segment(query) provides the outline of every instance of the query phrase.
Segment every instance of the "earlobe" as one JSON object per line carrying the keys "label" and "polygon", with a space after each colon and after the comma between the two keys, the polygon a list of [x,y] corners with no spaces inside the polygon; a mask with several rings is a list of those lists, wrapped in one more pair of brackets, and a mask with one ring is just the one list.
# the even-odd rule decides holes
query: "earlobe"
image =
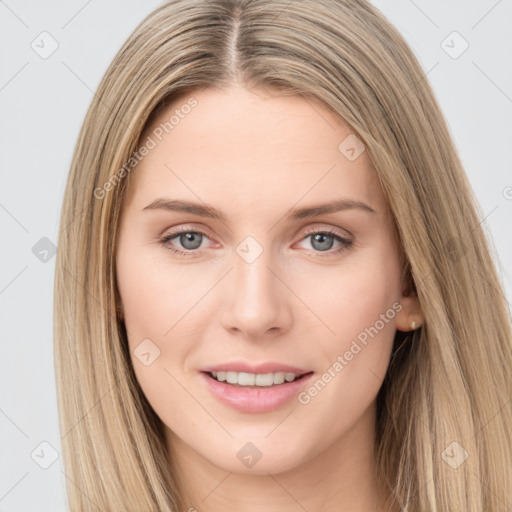
{"label": "earlobe", "polygon": [[402,307],[396,317],[396,328],[401,331],[405,332],[414,331],[423,324],[423,317],[421,309],[421,305],[417,296],[416,287],[415,287],[409,264],[407,264],[403,271],[401,285],[402,283],[401,297],[399,301]]}
{"label": "earlobe", "polygon": [[415,296],[402,297],[400,301],[402,308],[396,316],[396,328],[401,331],[406,332],[415,330],[423,324],[423,317],[420,304],[418,298]]}

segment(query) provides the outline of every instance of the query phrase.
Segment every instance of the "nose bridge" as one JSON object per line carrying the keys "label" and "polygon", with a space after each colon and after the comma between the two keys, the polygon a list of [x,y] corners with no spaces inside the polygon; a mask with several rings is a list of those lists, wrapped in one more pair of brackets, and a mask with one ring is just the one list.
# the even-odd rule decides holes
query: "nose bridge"
{"label": "nose bridge", "polygon": [[255,311],[263,309],[265,305],[271,305],[276,291],[275,289],[276,285],[274,276],[268,267],[272,267],[272,251],[265,240],[265,246],[257,241],[254,237],[249,236],[240,243],[236,250],[234,277],[236,280],[236,284],[238,300],[244,300],[245,306]]}
{"label": "nose bridge", "polygon": [[235,328],[244,332],[249,337],[262,337],[269,329],[284,328],[289,320],[288,306],[284,303],[285,293],[280,289],[283,285],[276,276],[274,268],[278,266],[273,255],[272,249],[268,245],[268,237],[261,243],[252,236],[248,236],[235,248],[232,277],[233,294],[224,316],[225,327],[229,329]]}

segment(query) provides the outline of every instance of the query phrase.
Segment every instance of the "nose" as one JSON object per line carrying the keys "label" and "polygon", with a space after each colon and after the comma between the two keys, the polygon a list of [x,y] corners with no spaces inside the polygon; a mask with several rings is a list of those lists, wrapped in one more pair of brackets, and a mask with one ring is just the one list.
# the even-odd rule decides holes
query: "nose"
{"label": "nose", "polygon": [[224,310],[221,315],[224,328],[234,334],[255,341],[274,338],[281,335],[290,328],[292,317],[289,301],[292,295],[285,285],[286,278],[272,259],[269,251],[264,250],[255,261],[249,262],[238,254],[234,253],[234,269],[229,273],[226,286],[229,288],[225,292],[229,298],[223,303]]}

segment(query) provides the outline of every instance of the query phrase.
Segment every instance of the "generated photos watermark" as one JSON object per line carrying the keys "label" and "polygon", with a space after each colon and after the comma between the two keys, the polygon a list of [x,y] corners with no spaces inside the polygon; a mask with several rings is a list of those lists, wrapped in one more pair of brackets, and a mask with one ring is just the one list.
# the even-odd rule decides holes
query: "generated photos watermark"
{"label": "generated photos watermark", "polygon": [[309,404],[313,398],[319,394],[362,350],[368,345],[369,337],[372,339],[388,324],[390,320],[394,319],[397,313],[401,311],[403,307],[399,302],[395,302],[384,314],[380,314],[379,319],[375,321],[373,325],[364,329],[351,343],[349,348],[343,354],[339,354],[336,359],[318,379],[306,390],[299,393],[297,397],[300,404],[305,405]]}
{"label": "generated photos watermark", "polygon": [[150,152],[153,149],[163,140],[164,136],[168,134],[178,126],[183,119],[198,105],[198,101],[194,97],[190,97],[187,102],[175,110],[168,120],[159,124],[146,139],[130,157],[118,171],[113,175],[100,187],[94,188],[94,198],[102,200],[106,195],[106,193],[112,190],[120,183],[122,179],[132,171],[138,163],[142,161]]}

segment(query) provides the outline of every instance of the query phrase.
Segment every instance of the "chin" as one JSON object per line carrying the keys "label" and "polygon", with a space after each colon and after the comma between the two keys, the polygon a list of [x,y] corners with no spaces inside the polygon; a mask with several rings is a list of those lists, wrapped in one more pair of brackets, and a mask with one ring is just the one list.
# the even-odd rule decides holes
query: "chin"
{"label": "chin", "polygon": [[266,432],[260,436],[254,436],[252,442],[250,437],[246,436],[242,439],[238,438],[230,441],[228,445],[219,445],[220,450],[210,453],[200,450],[201,455],[214,465],[223,470],[239,474],[266,475],[283,473],[295,469],[309,460],[309,453],[307,445],[303,440],[297,439],[297,442],[285,434],[281,440],[276,437],[272,441]]}

